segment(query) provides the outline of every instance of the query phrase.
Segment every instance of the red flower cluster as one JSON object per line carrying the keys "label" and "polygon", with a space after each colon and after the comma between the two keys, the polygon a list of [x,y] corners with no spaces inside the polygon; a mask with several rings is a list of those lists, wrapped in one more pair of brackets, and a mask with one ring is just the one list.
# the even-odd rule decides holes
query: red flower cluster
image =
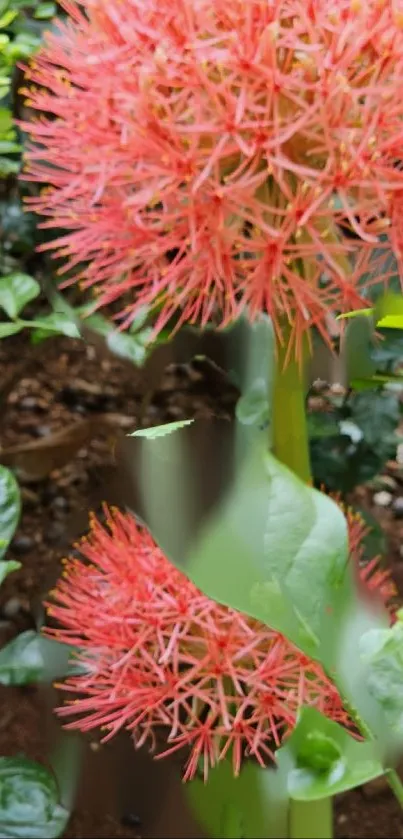
{"label": "red flower cluster", "polygon": [[[263,309],[272,317],[280,338],[283,321],[291,323],[294,346],[299,351],[302,336],[313,324],[326,336],[326,313],[349,310],[362,304],[362,280],[381,232],[386,232],[401,262],[403,172],[396,164],[401,156],[403,137],[403,12],[393,0],[137,0],[61,0],[71,19],[58,24],[28,71],[28,105],[42,115],[23,126],[34,142],[27,156],[29,179],[47,185],[40,197],[29,200],[31,208],[49,218],[43,226],[66,231],[48,245],[83,284],[95,288],[100,306],[124,297],[123,325],[129,325],[140,305],[159,304],[158,331],[179,309],[182,321],[206,323],[213,315],[226,325],[248,305],[251,317]],[[383,254],[370,267],[372,277],[384,274]]]}
{"label": "red flower cluster", "polygon": [[[84,672],[69,679],[60,687],[81,696],[59,710],[60,715],[81,714],[81,718],[67,726],[85,731],[97,727],[103,727],[106,741],[122,728],[132,731],[136,746],[149,739],[154,743],[157,730],[164,729],[168,743],[165,755],[186,747],[190,752],[184,778],[191,779],[202,760],[205,775],[232,748],[234,772],[238,774],[243,756],[251,755],[263,765],[269,762],[282,739],[294,726],[299,708],[303,703],[314,706],[331,718],[348,726],[350,722],[336,689],[317,664],[303,655],[282,636],[259,622],[218,604],[204,595],[166,559],[147,531],[139,527],[130,515],[113,511],[105,528],[93,517],[91,533],[81,546],[81,553],[88,562],[73,558],[65,560],[65,573],[52,594],[53,602],[48,611],[63,628],[47,630],[47,634],[63,642],[79,646]],[[357,557],[358,541],[364,525],[350,515],[353,554]],[[373,578],[373,584],[379,588],[386,580]]]}

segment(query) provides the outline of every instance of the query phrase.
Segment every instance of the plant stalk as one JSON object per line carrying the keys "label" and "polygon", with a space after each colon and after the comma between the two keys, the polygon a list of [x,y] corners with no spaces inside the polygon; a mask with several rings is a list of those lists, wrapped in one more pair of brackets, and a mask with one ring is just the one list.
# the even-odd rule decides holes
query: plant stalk
{"label": "plant stalk", "polygon": [[305,391],[303,369],[303,365],[292,358],[286,362],[287,346],[277,346],[277,362],[273,400],[273,447],[275,456],[307,484],[311,482],[311,473],[306,412],[305,405]]}
{"label": "plant stalk", "polygon": [[[290,357],[286,358],[287,350],[287,340],[283,346],[277,346],[277,361],[273,396],[272,435],[274,455],[305,483],[312,483],[309,448],[309,440],[306,414],[304,373],[303,364]],[[289,820],[289,839],[332,839],[333,834],[332,815],[332,798],[327,798],[318,801],[308,802],[298,802],[290,799]]]}
{"label": "plant stalk", "polygon": [[290,839],[332,839],[333,833],[332,798],[326,798],[315,801],[291,801],[289,820],[289,835]]}

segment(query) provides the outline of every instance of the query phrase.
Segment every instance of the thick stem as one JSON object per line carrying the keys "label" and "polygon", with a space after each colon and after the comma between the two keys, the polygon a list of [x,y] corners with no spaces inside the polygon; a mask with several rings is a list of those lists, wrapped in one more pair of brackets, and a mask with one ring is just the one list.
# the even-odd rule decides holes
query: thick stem
{"label": "thick stem", "polygon": [[307,423],[305,405],[305,391],[302,365],[292,358],[285,364],[286,348],[278,346],[277,357],[277,364],[273,400],[273,447],[275,456],[304,481],[308,483],[311,481],[311,475]]}
{"label": "thick stem", "polygon": [[319,800],[310,802],[292,801],[291,804],[289,822],[289,835],[290,839],[332,839],[333,834],[332,827],[332,798],[326,798]]}
{"label": "thick stem", "polygon": [[[303,365],[292,358],[286,359],[287,345],[277,348],[277,364],[273,400],[273,446],[275,456],[306,483],[311,483],[311,474],[308,433],[305,400],[305,390]],[[309,802],[290,801],[289,824],[289,839],[329,839],[333,836],[332,825],[332,798]]]}

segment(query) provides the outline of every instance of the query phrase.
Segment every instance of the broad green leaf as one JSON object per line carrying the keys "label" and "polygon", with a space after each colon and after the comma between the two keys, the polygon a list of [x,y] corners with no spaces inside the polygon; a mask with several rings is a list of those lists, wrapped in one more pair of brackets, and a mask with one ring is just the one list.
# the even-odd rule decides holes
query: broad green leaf
{"label": "broad green leaf", "polygon": [[138,430],[127,436],[138,437],[143,437],[151,440],[168,435],[184,427],[192,424],[195,420],[192,419],[188,420],[181,420],[166,424]]}
{"label": "broad green leaf", "polygon": [[17,15],[18,11],[13,10],[9,8],[0,18],[0,29],[6,28],[10,25]]}
{"label": "broad green leaf", "polygon": [[333,412],[317,411],[308,414],[308,430],[310,439],[321,439],[336,436],[339,432],[339,425],[337,418]]}
{"label": "broad green leaf", "polygon": [[19,332],[23,329],[24,325],[22,322],[14,323],[4,323],[0,322],[0,339],[3,338],[8,337]]}
{"label": "broad green leaf", "polygon": [[127,332],[122,332],[115,329],[107,333],[106,340],[109,350],[119,357],[126,358],[138,366],[142,365],[146,359],[148,352],[146,342],[150,336],[152,330],[143,330],[144,334],[142,337],[142,332],[131,334]]}
{"label": "broad green leaf", "polygon": [[40,292],[40,285],[35,279],[26,274],[16,272],[4,277],[0,278],[0,306],[11,319],[16,319],[26,304],[38,296]]}
{"label": "broad green leaf", "polygon": [[363,393],[358,393],[351,402],[351,419],[360,429],[367,443],[371,446],[376,446],[382,443],[389,436],[394,434],[400,419],[399,402],[395,394],[384,392],[373,394],[369,397]]}
{"label": "broad green leaf", "polygon": [[367,682],[369,691],[383,708],[388,722],[393,732],[397,735],[403,735],[403,610],[398,615],[398,619],[392,627],[387,629],[371,629],[361,638],[361,653],[368,666],[368,673]]}
{"label": "broad green leaf", "polygon": [[0,545],[0,560],[4,555],[9,543],[13,537],[20,515],[20,495],[18,485],[12,473],[7,469],[0,465],[0,537],[2,541]]}
{"label": "broad green leaf", "polygon": [[[308,656],[320,661],[327,671],[336,675],[339,689],[356,708],[361,718],[380,736],[387,738],[383,711],[372,695],[365,691],[366,666],[360,657],[358,649],[359,638],[371,626],[387,626],[387,613],[374,613],[372,607],[358,600],[348,557],[346,521],[340,509],[330,498],[306,485],[265,450],[264,443],[257,438],[241,462],[232,481],[215,505],[205,506],[200,513],[200,481],[209,469],[208,453],[204,447],[202,459],[195,457],[198,423],[158,440],[158,445],[144,438],[136,452],[142,506],[135,508],[167,556],[209,597],[259,620],[284,635]],[[210,466],[216,475],[222,466],[218,457]],[[209,423],[211,437],[214,424]],[[192,431],[196,442],[192,447]]]}
{"label": "broad green leaf", "polygon": [[55,779],[45,767],[24,758],[0,758],[0,836],[4,839],[53,839],[62,835],[69,817],[69,812],[59,804],[59,795]]}
{"label": "broad green leaf", "polygon": [[305,707],[301,710],[297,725],[285,744],[275,753],[279,768],[287,777],[288,792],[291,798],[301,801],[315,801],[333,796],[359,786],[384,774],[385,770],[380,760],[378,745],[373,741],[359,742],[341,726],[325,717],[315,709]]}
{"label": "broad green leaf", "polygon": [[3,136],[8,132],[13,129],[13,120],[11,110],[8,108],[0,108],[0,135]]}
{"label": "broad green leaf", "polygon": [[257,378],[246,394],[240,397],[237,403],[236,410],[236,416],[239,422],[244,425],[262,425],[267,426],[269,419],[268,388],[267,378]]}
{"label": "broad green leaf", "polygon": [[88,316],[83,316],[83,323],[90,328],[99,334],[105,337],[113,329],[113,325],[103,316],[98,313]]}
{"label": "broad green leaf", "polygon": [[49,682],[67,675],[72,672],[73,665],[71,661],[72,651],[71,647],[45,637],[33,630],[29,630],[19,635],[0,651],[0,684],[7,685],[21,685],[39,682]]}
{"label": "broad green leaf", "polygon": [[373,342],[373,333],[374,333],[372,320],[365,317],[359,317],[348,323],[343,340],[343,352],[348,384],[352,384],[357,379],[369,379],[376,371],[376,367],[371,355],[371,350]]}
{"label": "broad green leaf", "polygon": [[[241,465],[233,487],[218,510],[194,533],[188,556],[177,556],[176,533],[168,528],[165,532],[161,512],[162,503],[167,513],[166,524],[176,514],[178,531],[184,524],[178,517],[178,510],[185,511],[192,491],[186,484],[187,467],[176,458],[167,456],[180,442],[180,436],[176,433],[160,443],[159,449],[154,451],[151,440],[143,440],[141,470],[143,475],[153,475],[146,500],[149,523],[157,539],[175,563],[209,596],[261,620],[286,635],[309,654],[317,655],[323,640],[328,634],[331,609],[338,611],[340,593],[346,584],[347,532],[343,514],[331,499],[305,485],[271,455],[260,442],[249,448],[249,453]],[[177,481],[177,475],[183,475],[182,501],[170,489]],[[159,470],[162,476],[157,490],[155,478]],[[165,452],[165,471],[158,467]],[[179,506],[169,514],[169,502]],[[181,427],[171,423],[172,431]]]}
{"label": "broad green leaf", "polygon": [[64,335],[73,338],[79,338],[80,334],[76,324],[69,316],[63,313],[55,312],[50,313],[50,314],[30,322],[26,322],[24,326],[31,327],[34,331],[31,338],[35,344],[47,338],[57,335]]}
{"label": "broad green leaf", "polygon": [[239,777],[235,777],[231,760],[227,758],[210,771],[207,782],[197,777],[185,786],[185,793],[193,811],[199,822],[207,831],[208,836],[214,839],[234,839],[239,836],[245,839],[255,839],[260,836],[275,839],[283,839],[288,836],[288,797],[285,778],[278,772],[272,769],[263,769],[253,761],[244,761]]}
{"label": "broad green leaf", "polygon": [[403,329],[403,314],[398,315],[386,315],[377,322],[377,326],[381,328],[399,329]]}
{"label": "broad green leaf", "polygon": [[[21,563],[13,560],[9,560],[5,561],[0,559],[0,585],[8,575],[21,567]],[[8,544],[7,540],[0,539],[0,551],[3,556],[4,550],[7,548]]]}

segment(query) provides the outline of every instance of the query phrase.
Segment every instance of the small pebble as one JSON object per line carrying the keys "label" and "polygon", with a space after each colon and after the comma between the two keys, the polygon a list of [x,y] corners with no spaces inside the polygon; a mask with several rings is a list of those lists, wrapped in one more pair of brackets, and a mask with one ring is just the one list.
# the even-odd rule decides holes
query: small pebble
{"label": "small pebble", "polygon": [[48,410],[48,406],[46,402],[36,397],[31,396],[27,396],[20,400],[17,407],[21,410],[43,412]]}
{"label": "small pebble", "polygon": [[58,522],[53,522],[47,529],[45,539],[50,544],[56,544],[60,542],[64,534],[65,530],[64,526]]}
{"label": "small pebble", "polygon": [[381,491],[374,494],[373,499],[374,504],[380,507],[388,507],[391,503],[393,499],[392,493],[385,491]]}
{"label": "small pebble", "polygon": [[69,502],[68,501],[64,496],[60,495],[61,496],[57,496],[52,500],[51,505],[52,509],[58,511],[63,512],[67,510],[69,506]]}
{"label": "small pebble", "polygon": [[398,485],[396,480],[392,477],[388,475],[382,475],[375,478],[372,485],[375,491],[379,491],[384,490],[391,491],[395,491]]}
{"label": "small pebble", "polygon": [[24,534],[20,534],[13,539],[11,547],[15,554],[22,555],[31,551],[35,544],[34,539],[29,536]]}
{"label": "small pebble", "polygon": [[37,425],[36,427],[35,425],[34,433],[36,437],[41,438],[49,436],[52,432],[52,428],[48,425]]}
{"label": "small pebble", "polygon": [[27,605],[26,601],[22,601],[19,597],[11,597],[5,604],[2,610],[3,614],[7,619],[11,620],[17,616],[21,611],[26,611]]}
{"label": "small pebble", "polygon": [[394,514],[396,518],[403,518],[403,497],[401,496],[396,498],[395,497],[392,507]]}
{"label": "small pebble", "polygon": [[346,814],[341,813],[337,818],[337,822],[341,825],[346,823],[347,822],[347,818]]}

